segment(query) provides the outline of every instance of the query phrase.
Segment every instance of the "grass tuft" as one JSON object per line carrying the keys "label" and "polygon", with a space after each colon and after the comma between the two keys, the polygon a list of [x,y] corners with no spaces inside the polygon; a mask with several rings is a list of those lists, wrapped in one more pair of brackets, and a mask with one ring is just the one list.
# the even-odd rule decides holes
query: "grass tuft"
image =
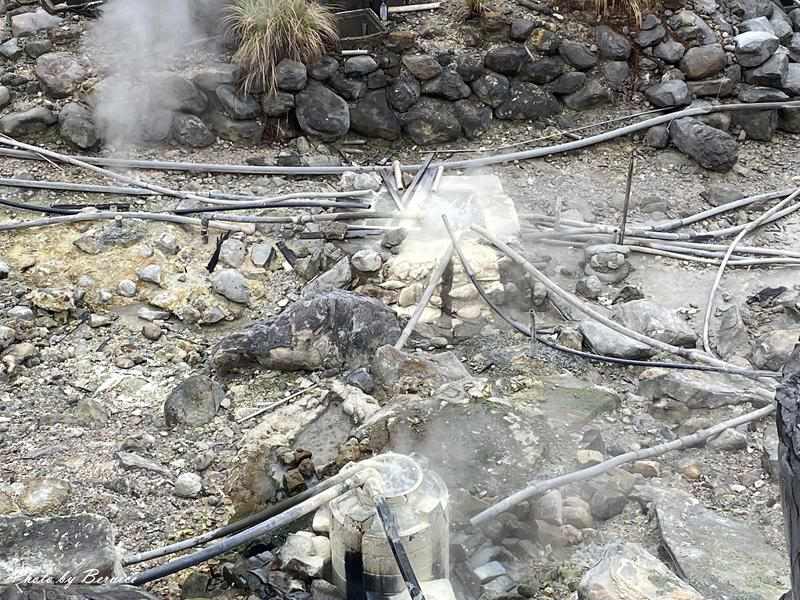
{"label": "grass tuft", "polygon": [[653,5],[652,0],[590,0],[595,12],[601,19],[610,16],[622,17],[629,22],[635,23],[637,26],[641,26],[643,13],[650,10]]}
{"label": "grass tuft", "polygon": [[233,59],[240,64],[243,74],[242,86],[245,93],[262,89],[273,93],[276,88],[275,68],[282,59],[293,59],[307,64],[317,61],[337,40],[336,20],[333,13],[313,0],[235,0],[227,12],[226,21],[239,45]]}

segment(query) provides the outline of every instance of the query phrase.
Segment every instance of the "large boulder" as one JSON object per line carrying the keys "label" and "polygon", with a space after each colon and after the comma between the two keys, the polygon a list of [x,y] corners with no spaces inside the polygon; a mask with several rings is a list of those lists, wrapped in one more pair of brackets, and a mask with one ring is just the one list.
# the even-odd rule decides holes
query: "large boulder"
{"label": "large boulder", "polygon": [[702,17],[693,12],[686,10],[682,10],[668,19],[668,24],[675,38],[687,46],[701,46],[713,44],[718,41],[715,33]]}
{"label": "large boulder", "polygon": [[734,38],[736,58],[741,66],[747,68],[758,67],[769,59],[777,49],[779,45],[779,39],[773,34],[768,32],[753,31],[740,34]]}
{"label": "large boulder", "polygon": [[12,113],[6,115],[0,119],[0,133],[12,136],[19,136],[44,131],[51,125],[55,124],[58,119],[50,110],[42,106],[38,106],[25,111]]}
{"label": "large boulder", "polygon": [[510,84],[508,78],[504,75],[492,72],[488,72],[474,80],[471,84],[472,90],[479,100],[491,108],[496,108],[500,106],[508,100],[510,92]]}
{"label": "large boulder", "polygon": [[629,328],[665,343],[679,346],[694,347],[698,337],[687,322],[675,312],[648,300],[635,300],[614,306],[613,315],[614,320]]}
{"label": "large boulder", "polygon": [[377,383],[386,389],[401,392],[410,390],[419,391],[423,389],[434,390],[447,383],[463,380],[471,376],[454,354],[448,352],[428,355],[424,354],[409,354],[397,349],[390,345],[386,345],[379,348],[375,354],[375,360],[372,367],[372,372]]}
{"label": "large boulder", "polygon": [[193,147],[206,147],[212,145],[216,140],[216,136],[199,116],[188,114],[179,114],[173,119],[171,133],[172,138],[177,144]]}
{"label": "large boulder", "polygon": [[13,37],[23,37],[31,35],[39,31],[53,28],[62,23],[63,19],[57,16],[51,15],[41,8],[34,11],[17,14],[10,16],[11,28],[11,33]]}
{"label": "large boulder", "polygon": [[204,92],[190,80],[176,73],[161,73],[154,76],[150,82],[154,108],[178,112],[184,112],[199,115],[203,114],[208,107],[208,98]]}
{"label": "large boulder", "polygon": [[288,59],[283,59],[275,68],[275,78],[278,89],[282,91],[291,92],[297,92],[305,88],[307,81],[308,75],[306,66],[301,62]]}
{"label": "large boulder", "polygon": [[404,115],[403,120],[405,133],[417,144],[424,145],[449,142],[458,139],[461,135],[461,126],[459,122],[452,103],[430,98],[422,98]]}
{"label": "large boulder", "polygon": [[779,120],[777,110],[764,110],[760,111],[739,111],[733,115],[734,119],[734,123],[743,129],[749,139],[760,141],[770,141],[777,129]]}
{"label": "large boulder", "polygon": [[645,598],[664,600],[704,600],[704,597],[672,572],[657,558],[649,553],[640,544],[613,542],[605,548],[602,560],[596,564],[583,576],[578,591],[580,600],[639,600]]}
{"label": "large boulder", "polygon": [[598,60],[597,54],[587,45],[579,42],[568,40],[563,40],[559,47],[559,54],[567,63],[580,70],[587,70],[593,67],[597,64]]}
{"label": "large boulder", "polygon": [[252,95],[240,93],[231,85],[221,85],[216,89],[215,93],[222,111],[231,118],[237,120],[249,120],[257,118],[260,114],[260,106],[258,102]]}
{"label": "large boulder", "polygon": [[585,110],[608,103],[612,97],[612,91],[599,80],[595,78],[589,78],[579,90],[564,97],[564,102],[567,107],[574,110]]}
{"label": "large boulder", "polygon": [[645,91],[645,95],[650,102],[654,106],[658,108],[684,106],[691,103],[691,96],[686,82],[679,80],[669,80],[652,86]]}
{"label": "large boulder", "polygon": [[296,95],[295,99],[297,120],[302,130],[311,135],[318,136],[325,141],[332,141],[345,135],[350,127],[350,112],[347,102],[342,98],[325,86],[313,80],[304,90]]}
{"label": "large boulder", "polygon": [[680,68],[686,75],[687,79],[692,80],[698,80],[713,76],[722,71],[725,67],[727,63],[727,55],[720,45],[715,44],[711,45],[696,47],[688,49],[683,56],[680,62]]}
{"label": "large boulder", "polygon": [[521,119],[534,120],[552,116],[561,112],[561,106],[557,99],[549,92],[536,84],[518,81],[512,81],[510,88],[509,97],[504,103],[495,109],[495,118],[506,120],[517,120]]}
{"label": "large boulder", "polygon": [[470,139],[477,139],[488,130],[492,122],[493,116],[492,109],[473,99],[458,100],[454,105],[455,111],[462,128],[465,136]]}
{"label": "large boulder", "polygon": [[92,514],[38,518],[24,516],[0,516],[0,583],[23,582],[29,577],[39,581],[57,581],[66,574],[74,575],[76,584],[93,573],[95,577],[112,577],[119,568],[119,558],[115,547],[113,531],[110,522],[103,516]]}
{"label": "large boulder", "polygon": [[788,359],[795,345],[800,343],[800,329],[782,329],[771,331],[758,338],[755,343],[752,355],[753,364],[760,369],[765,369],[777,371],[781,370]]}
{"label": "large boulder", "polygon": [[441,74],[442,68],[438,61],[433,57],[426,54],[420,55],[405,55],[401,61],[406,68],[413,76],[422,81],[426,81],[434,78]]}
{"label": "large boulder", "polygon": [[97,131],[93,118],[91,110],[83,104],[79,104],[74,102],[70,102],[64,106],[58,116],[61,137],[74,146],[83,150],[87,150],[97,145],[99,141],[99,137]]}
{"label": "large boulder", "polygon": [[419,98],[421,91],[419,83],[416,78],[407,73],[403,73],[388,85],[386,89],[387,100],[394,109],[401,112],[405,112],[415,104]]}
{"label": "large boulder", "polygon": [[632,359],[647,359],[654,355],[655,351],[652,347],[632,339],[612,329],[593,320],[585,320],[580,322],[579,329],[589,347],[599,354]]}
{"label": "large boulder", "polygon": [[710,126],[695,118],[687,117],[672,122],[670,128],[670,135],[672,143],[681,151],[695,160],[703,167],[715,171],[729,171],[738,160],[738,149],[735,139],[728,133]]}
{"label": "large boulder", "polygon": [[382,89],[367,93],[356,105],[350,108],[350,118],[351,128],[356,132],[369,137],[377,137],[389,140],[397,140],[401,134],[401,123],[397,116],[387,103],[386,92]]}
{"label": "large boulder", "polygon": [[354,368],[368,365],[378,347],[395,342],[401,333],[395,313],[377,300],[349,292],[335,290],[315,297],[298,301],[278,316],[270,320],[260,321],[243,331],[225,337],[213,352],[212,363],[217,370],[226,371],[239,366],[255,364],[268,369],[291,370],[315,370],[329,368]]}
{"label": "large boulder", "polygon": [[663,404],[692,409],[711,409],[723,406],[750,403],[763,406],[771,401],[771,391],[767,388],[755,383],[751,380],[740,376],[687,370],[672,370],[657,368],[649,368],[640,375],[638,393],[649,400]]}
{"label": "large boulder", "polygon": [[425,82],[422,86],[422,93],[426,95],[442,98],[453,101],[467,98],[470,94],[470,88],[456,71],[447,69],[443,71],[441,75],[431,80]]}
{"label": "large boulder", "polygon": [[42,55],[36,60],[34,72],[41,83],[45,93],[54,98],[65,98],[72,94],[83,81],[88,77],[88,73],[76,58],[66,52],[53,52]]}
{"label": "large boulder", "polygon": [[164,407],[166,425],[173,426],[180,424],[192,426],[199,426],[210,422],[216,415],[225,396],[222,386],[205,376],[197,375],[188,378],[173,389],[167,398]]}
{"label": "large boulder", "polygon": [[789,56],[784,52],[777,52],[762,64],[754,69],[745,71],[745,82],[752,85],[759,86],[770,87],[779,89],[783,87],[784,80],[787,74],[789,62]]}
{"label": "large boulder", "polygon": [[632,47],[630,42],[626,36],[617,32],[605,25],[600,25],[595,31],[596,41],[601,57],[612,60],[627,60],[631,53]]}
{"label": "large boulder", "polygon": [[513,75],[517,74],[524,63],[530,60],[528,55],[524,48],[517,46],[504,46],[491,49],[486,54],[484,58],[484,64],[487,69],[506,75]]}

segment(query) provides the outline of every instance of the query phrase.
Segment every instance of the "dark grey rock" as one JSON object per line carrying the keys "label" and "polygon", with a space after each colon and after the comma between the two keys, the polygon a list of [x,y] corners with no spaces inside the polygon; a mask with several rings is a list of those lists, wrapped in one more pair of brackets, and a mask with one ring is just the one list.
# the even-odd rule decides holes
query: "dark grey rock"
{"label": "dark grey rock", "polygon": [[0,56],[12,62],[22,55],[23,51],[18,42],[18,38],[12,38],[0,44]]}
{"label": "dark grey rock", "polygon": [[660,149],[665,148],[669,145],[669,132],[667,127],[662,125],[649,128],[645,137],[645,143],[649,146]]}
{"label": "dark grey rock", "polygon": [[612,90],[618,91],[622,91],[630,76],[630,67],[626,61],[611,61],[603,63],[602,68],[603,75]]}
{"label": "dark grey rock", "polygon": [[785,92],[793,97],[800,96],[800,63],[789,63],[787,66],[787,70],[783,82],[782,87]]}
{"label": "dark grey rock", "polygon": [[0,109],[2,109],[9,105],[11,101],[11,94],[7,87],[0,86]]}
{"label": "dark grey rock", "polygon": [[245,121],[232,119],[220,111],[211,111],[205,115],[209,127],[220,137],[226,140],[235,142],[256,143],[260,141],[263,135],[264,127],[263,123],[255,120],[249,120]]}
{"label": "dark grey rock", "polygon": [[586,82],[586,74],[580,71],[571,71],[563,74],[551,84],[550,89],[554,94],[565,95],[571,94],[576,92],[582,88]]}
{"label": "dark grey rock", "polygon": [[752,86],[740,86],[738,93],[738,98],[744,103],[748,103],[771,102],[788,100],[789,98],[784,92],[772,88]]}
{"label": "dark grey rock", "polygon": [[345,135],[350,127],[350,112],[346,101],[328,88],[315,81],[309,83],[307,87],[295,96],[296,114],[301,129],[308,134],[318,136],[325,141],[332,141]]}
{"label": "dark grey rock", "polygon": [[306,86],[308,75],[306,67],[302,62],[287,59],[283,59],[275,68],[275,76],[277,87],[280,91],[297,92],[303,90]]}
{"label": "dark grey rock", "polygon": [[631,339],[593,320],[585,320],[580,322],[579,329],[587,342],[594,352],[601,354],[624,358],[641,359],[646,359],[654,355],[655,351],[651,347]]}
{"label": "dark grey rock", "polygon": [[737,111],[733,116],[733,122],[737,125],[741,127],[749,139],[760,141],[770,141],[774,135],[778,127],[778,115],[777,110],[763,110],[761,111]]}
{"label": "dark grey rock", "polygon": [[762,16],[757,18],[745,20],[740,23],[738,27],[740,33],[743,33],[751,31],[767,32],[774,35],[775,31],[770,21],[767,17]]}
{"label": "dark grey rock", "polygon": [[495,117],[499,119],[508,120],[526,119],[531,120],[552,116],[561,112],[561,106],[557,99],[549,92],[534,84],[514,80],[510,85],[509,98],[501,105],[495,109]]}
{"label": "dark grey rock", "polygon": [[671,489],[662,493],[655,503],[655,512],[662,543],[686,581],[706,597],[721,598],[746,598],[750,600],[773,600],[780,597],[789,587],[788,572],[781,550],[766,541],[757,528],[705,508],[699,501],[686,492]]}
{"label": "dark grey rock", "polygon": [[558,53],[559,48],[561,41],[561,37],[556,33],[544,27],[539,27],[533,31],[530,38],[530,42],[535,49],[540,53],[546,55],[554,55]]}
{"label": "dark grey rock", "polygon": [[657,26],[649,30],[642,30],[637,33],[636,40],[638,45],[643,48],[648,48],[657,45],[666,37],[667,33],[666,29],[660,22]]}
{"label": "dark grey rock", "polygon": [[775,481],[780,480],[779,459],[779,441],[776,428],[772,427],[766,427],[764,431],[762,446],[762,467],[770,476]]}
{"label": "dark grey rock", "polygon": [[581,89],[564,97],[564,102],[567,107],[574,110],[585,110],[608,103],[612,97],[612,92],[600,80],[593,78],[588,78]]}
{"label": "dark grey rock", "polygon": [[738,306],[732,305],[726,308],[722,313],[717,331],[716,342],[717,351],[722,358],[726,360],[730,360],[735,357],[740,357],[745,358],[749,357],[752,349],[751,341],[746,327],[743,321],[741,311]]}
{"label": "dark grey rock", "polygon": [[722,184],[717,185],[710,185],[700,193],[701,197],[710,204],[715,207],[744,198],[746,195],[737,188]]}
{"label": "dark grey rock", "polygon": [[302,291],[302,298],[309,298],[330,292],[334,290],[346,289],[351,283],[353,276],[349,259],[346,255],[336,263],[329,270],[315,278],[305,285]]}
{"label": "dark grey rock", "polygon": [[374,58],[368,55],[362,56],[354,56],[347,59],[344,65],[344,72],[346,75],[365,76],[377,70],[378,69],[378,65]]}
{"label": "dark grey rock", "polygon": [[540,85],[546,84],[551,82],[558,78],[565,70],[565,66],[563,60],[559,57],[548,57],[534,62],[530,61],[523,64],[519,74],[519,79]]}
{"label": "dark grey rock", "polygon": [[588,70],[597,64],[598,58],[596,54],[585,44],[579,42],[568,40],[563,40],[559,47],[559,54],[567,63],[580,70]]}
{"label": "dark grey rock", "polygon": [[112,248],[124,248],[129,247],[145,238],[146,228],[141,220],[127,219],[121,222],[101,223],[84,232],[73,244],[82,251],[95,256]]}
{"label": "dark grey rock", "polygon": [[629,302],[615,305],[613,312],[613,319],[628,328],[668,344],[693,348],[697,340],[697,336],[688,323],[675,312],[648,300],[636,300]]}
{"label": "dark grey rock", "polygon": [[387,99],[390,105],[396,110],[401,112],[405,112],[415,104],[419,98],[421,93],[420,86],[416,78],[409,74],[405,73],[389,84],[386,90]]}
{"label": "dark grey rock", "polygon": [[177,144],[193,147],[206,147],[212,145],[216,140],[216,136],[209,128],[201,118],[195,115],[179,114],[174,117],[172,124],[172,138]]}
{"label": "dark grey rock", "polygon": [[22,37],[27,36],[42,30],[51,29],[62,23],[63,19],[57,16],[49,14],[40,7],[35,10],[30,12],[24,12],[10,16],[11,34],[14,37]]}
{"label": "dark grey rock", "polygon": [[516,46],[504,46],[490,49],[484,57],[484,66],[488,69],[506,75],[514,75],[518,73],[524,63],[528,62],[530,59],[524,48]]}
{"label": "dark grey rock", "polygon": [[672,370],[651,368],[640,374],[638,394],[650,401],[663,403],[676,403],[684,408],[693,409],[713,409],[721,407],[750,403],[761,406],[768,402],[771,394],[770,390],[741,376],[685,370]]}
{"label": "dark grey rock", "polygon": [[83,150],[87,150],[96,146],[99,142],[99,138],[96,127],[94,123],[92,113],[90,109],[84,105],[73,102],[70,102],[63,107],[59,114],[59,124],[61,137],[74,146]]}
{"label": "dark grey rock", "polygon": [[184,380],[171,391],[165,402],[164,409],[165,421],[168,426],[174,426],[180,424],[194,427],[206,424],[213,420],[220,408],[221,404],[225,397],[225,393],[222,386],[205,376],[195,375]]}
{"label": "dark grey rock", "polygon": [[777,49],[779,45],[779,40],[775,35],[765,32],[749,32],[737,35],[734,39],[736,58],[741,66],[747,68],[758,67],[769,59]]}
{"label": "dark grey rock", "polygon": [[735,82],[729,78],[723,77],[722,78],[700,81],[691,81],[687,83],[690,94],[697,97],[725,97],[733,95],[736,88]]}
{"label": "dark grey rock", "polygon": [[765,334],[758,338],[755,343],[753,350],[752,362],[758,369],[766,369],[780,371],[788,359],[794,347],[800,340],[800,329],[778,329]]}
{"label": "dark grey rock", "polygon": [[337,72],[330,77],[327,84],[334,89],[336,93],[346,100],[353,101],[358,100],[367,90],[366,83],[362,80],[348,78]]}
{"label": "dark grey rock", "polygon": [[248,304],[250,299],[249,288],[246,278],[238,270],[231,268],[214,271],[211,277],[212,287],[214,291],[232,302],[243,304]]}
{"label": "dark grey rock", "polygon": [[456,115],[460,123],[465,135],[469,139],[477,139],[488,130],[492,123],[493,115],[491,108],[473,99],[458,100],[454,105]]}
{"label": "dark grey rock", "polygon": [[154,106],[162,110],[184,112],[199,115],[203,114],[208,106],[208,99],[204,92],[191,81],[175,73],[161,73],[153,76],[151,82]]}
{"label": "dark grey rock", "polygon": [[424,82],[421,90],[423,94],[431,96],[438,97],[453,101],[467,98],[471,93],[470,88],[463,80],[457,72],[446,69],[438,77]]}
{"label": "dark grey rock", "polygon": [[680,68],[686,74],[687,79],[694,80],[702,79],[716,75],[724,69],[727,63],[726,53],[721,46],[715,44],[691,48],[687,50],[680,62]]}
{"label": "dark grey rock", "polygon": [[779,128],[783,131],[790,133],[800,133],[800,111],[796,110],[789,110],[783,109],[779,111]]}
{"label": "dark grey rock", "polygon": [[265,94],[262,98],[262,109],[266,117],[279,117],[284,115],[294,108],[295,104],[294,94],[284,92],[277,92],[273,94]]}
{"label": "dark grey rock", "polygon": [[57,581],[66,574],[74,575],[78,583],[96,571],[95,577],[111,578],[120,567],[111,523],[104,517],[94,514],[79,514],[81,515],[34,518],[26,516],[0,516],[0,581],[7,583],[23,583],[28,576],[43,581]]}
{"label": "dark grey rock", "polygon": [[800,62],[800,32],[796,32],[792,37],[786,46],[788,50],[790,59],[795,62]]}
{"label": "dark grey rock", "polygon": [[480,53],[474,52],[460,54],[456,59],[456,69],[466,83],[470,83],[474,81],[484,74],[483,58]]}
{"label": "dark grey rock", "polygon": [[673,121],[670,127],[671,142],[680,150],[695,160],[703,167],[715,171],[727,171],[731,169],[738,159],[738,148],[735,139],[725,132],[707,125],[696,119],[688,117]]}
{"label": "dark grey rock", "polygon": [[514,41],[523,42],[527,41],[536,26],[536,22],[526,19],[515,19],[511,21],[510,32],[510,38]]}
{"label": "dark grey rock", "polygon": [[751,85],[769,87],[780,89],[782,88],[784,79],[786,76],[789,62],[787,53],[777,52],[760,66],[750,70],[746,70],[744,74],[745,82]]}
{"label": "dark grey rock", "polygon": [[472,90],[481,102],[493,108],[497,108],[509,99],[510,91],[510,84],[508,78],[503,75],[492,72],[488,72],[471,83]]}
{"label": "dark grey rock", "polygon": [[784,44],[791,40],[793,33],[793,23],[786,13],[776,4],[773,8],[773,12],[770,18],[770,24],[776,36]]}
{"label": "dark grey rock", "polygon": [[682,10],[669,18],[668,23],[674,38],[688,46],[715,44],[718,41],[715,33],[701,17],[690,11]]}
{"label": "dark grey rock", "polygon": [[379,69],[374,71],[368,75],[366,81],[368,89],[373,90],[387,87],[388,79],[386,74],[384,70]]}
{"label": "dark grey rock", "polygon": [[221,108],[224,113],[235,120],[251,120],[257,118],[260,114],[260,109],[259,104],[253,96],[248,94],[240,94],[232,85],[221,85],[216,90],[216,95],[220,103]]}
{"label": "dark grey rock", "polygon": [[645,95],[652,105],[658,108],[681,106],[685,106],[691,103],[691,97],[688,86],[684,81],[676,80],[670,80],[652,86],[645,91]]}
{"label": "dark grey rock", "polygon": [[405,67],[413,76],[422,81],[432,79],[440,75],[442,71],[442,67],[438,61],[433,57],[426,54],[420,55],[405,55],[402,59],[402,63]]}
{"label": "dark grey rock", "polygon": [[791,10],[788,15],[795,31],[800,31],[800,8],[796,8]]}
{"label": "dark grey rock", "polygon": [[627,60],[630,56],[632,47],[630,42],[626,36],[617,32],[605,25],[600,25],[595,30],[595,36],[600,55],[603,58],[616,61],[619,60]]}
{"label": "dark grey rock", "polygon": [[70,96],[88,76],[86,69],[70,54],[66,52],[51,52],[37,58],[34,69],[34,73],[40,82],[46,94],[54,98],[64,98]]}
{"label": "dark grey rock", "polygon": [[346,383],[359,389],[367,394],[372,394],[375,390],[375,382],[372,376],[366,368],[358,368],[349,373],[346,379]]}
{"label": "dark grey rock", "polygon": [[436,389],[447,383],[465,380],[471,377],[469,373],[453,353],[447,352],[434,354],[422,353],[409,354],[395,348],[388,344],[377,348],[371,370],[377,384],[381,385],[388,391],[397,386],[404,386],[413,381],[417,389]]}
{"label": "dark grey rock", "polygon": [[654,47],[654,55],[668,64],[677,64],[683,56],[686,50],[683,44],[671,38],[668,38]]}
{"label": "dark grey rock", "polygon": [[611,485],[602,485],[592,496],[590,502],[591,513],[594,518],[602,520],[608,520],[622,513],[627,503],[627,498],[625,493]]}
{"label": "dark grey rock", "polygon": [[770,0],[734,0],[730,4],[730,9],[733,14],[744,20],[747,20],[764,16],[771,17],[774,5]]}
{"label": "dark grey rock", "polygon": [[352,130],[369,137],[378,137],[389,140],[395,140],[400,137],[402,128],[401,123],[397,116],[387,103],[386,93],[383,89],[367,93],[355,106],[350,108],[350,125]]}
{"label": "dark grey rock", "polygon": [[170,136],[174,113],[170,110],[161,110],[157,109],[143,116],[141,136],[143,141],[157,143],[165,141]]}
{"label": "dark grey rock", "polygon": [[423,145],[453,141],[459,138],[461,134],[461,128],[452,103],[430,98],[422,98],[404,115],[403,120],[405,133],[410,136],[415,143]]}
{"label": "dark grey rock", "polygon": [[257,364],[266,369],[291,370],[315,370],[327,368],[355,368],[369,365],[378,348],[395,342],[401,333],[396,315],[378,300],[339,290],[296,302],[275,318],[257,323],[242,332],[228,336],[216,347],[212,359],[213,366],[222,372],[248,364]]}
{"label": "dark grey rock", "polygon": [[333,56],[325,55],[316,63],[312,64],[307,67],[307,75],[313,79],[320,81],[327,81],[332,75],[338,71],[339,65],[338,61]]}
{"label": "dark grey rock", "polygon": [[213,92],[221,85],[233,85],[239,81],[241,70],[238,65],[229,63],[204,64],[192,77],[192,82],[202,90],[209,92]]}

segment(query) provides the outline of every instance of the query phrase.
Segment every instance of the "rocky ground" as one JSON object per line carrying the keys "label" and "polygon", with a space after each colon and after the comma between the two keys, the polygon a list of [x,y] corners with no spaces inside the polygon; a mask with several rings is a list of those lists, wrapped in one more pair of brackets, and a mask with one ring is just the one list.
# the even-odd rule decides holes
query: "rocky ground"
{"label": "rocky ground", "polygon": [[[522,505],[476,532],[466,522],[479,511],[529,483],[675,438],[747,411],[759,403],[753,383],[724,375],[670,374],[589,362],[538,346],[530,357],[528,340],[492,319],[443,318],[421,327],[404,354],[389,351],[403,324],[383,301],[397,308],[384,269],[403,247],[387,248],[380,237],[344,241],[299,239],[300,227],[267,224],[225,241],[214,275],[205,270],[216,248],[216,232],[204,237],[198,228],[124,220],[0,233],[0,453],[0,511],[5,533],[15,518],[97,513],[111,522],[97,525],[98,555],[90,563],[108,565],[115,543],[123,554],[145,551],[214,528],[337,471],[345,462],[388,449],[420,452],[446,480],[452,497],[453,578],[462,597],[611,598],[776,598],[788,588],[775,466],[776,444],[772,418],[724,434],[702,446],[637,463]],[[795,135],[777,132],[770,142],[741,140],[734,169],[712,173],[675,149],[655,149],[640,136],[546,159],[508,164],[479,173],[498,176],[525,226],[536,212],[614,225],[621,217],[629,157],[636,154],[630,219],[633,224],[691,215],[731,197],[800,186]],[[632,254],[629,274],[618,284],[587,280],[583,249],[542,244],[521,236],[523,251],[568,291],[582,290],[624,323],[656,321],[671,339],[695,346],[716,267]],[[713,346],[727,359],[778,371],[799,334],[797,268],[729,268],[723,281],[712,329]],[[313,550],[293,562],[280,552],[282,537],[271,549],[279,559],[251,557],[248,567],[269,573],[267,587],[240,575],[243,561],[233,553],[147,587],[161,597],[327,597]],[[281,154],[333,157],[337,149],[360,164],[419,160],[421,150],[407,141],[322,147],[302,137],[284,146],[248,146],[220,140],[205,150],[154,146],[128,150],[135,157],[185,161],[272,164]],[[275,196],[287,192],[353,189],[352,179],[138,172],[138,176],[175,189]],[[561,129],[598,123],[642,108],[622,102],[541,124],[496,126],[478,142],[484,148],[550,135],[557,141]],[[2,158],[0,177],[87,182],[87,173],[53,164]],[[539,323],[598,350],[603,339],[577,316],[567,321],[545,301],[537,306]],[[38,205],[107,203],[108,196],[6,188],[3,199]],[[800,222],[792,215],[746,239],[749,245],[790,249],[797,246]],[[14,557],[33,562],[36,550],[0,551],[0,581],[20,580]],[[159,210],[177,203],[164,196],[118,197],[113,202],[130,202],[138,210]],[[748,222],[764,208],[703,221],[702,228],[714,229]],[[308,280],[327,272],[332,287],[367,292],[380,300],[308,287]],[[523,316],[529,305],[507,284],[527,285],[504,276],[507,309]],[[467,158],[464,140],[442,145],[440,157]],[[255,418],[249,415],[305,388],[310,391]],[[647,301],[611,302],[628,285]],[[64,150],[60,140],[47,133],[26,140]],[[35,216],[4,209],[0,223],[11,223]],[[614,342],[611,353],[637,356],[642,350]],[[271,352],[287,338],[298,353],[288,356]],[[49,555],[38,564],[75,564]],[[355,325],[369,324],[369,336],[357,336]]]}

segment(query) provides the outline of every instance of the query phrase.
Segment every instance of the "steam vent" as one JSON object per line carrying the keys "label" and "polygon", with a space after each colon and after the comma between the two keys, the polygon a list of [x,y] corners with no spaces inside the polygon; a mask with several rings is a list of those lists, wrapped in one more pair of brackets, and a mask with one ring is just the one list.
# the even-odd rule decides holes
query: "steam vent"
{"label": "steam vent", "polygon": [[800,0],[60,0],[0,0],[0,600],[800,600]]}

